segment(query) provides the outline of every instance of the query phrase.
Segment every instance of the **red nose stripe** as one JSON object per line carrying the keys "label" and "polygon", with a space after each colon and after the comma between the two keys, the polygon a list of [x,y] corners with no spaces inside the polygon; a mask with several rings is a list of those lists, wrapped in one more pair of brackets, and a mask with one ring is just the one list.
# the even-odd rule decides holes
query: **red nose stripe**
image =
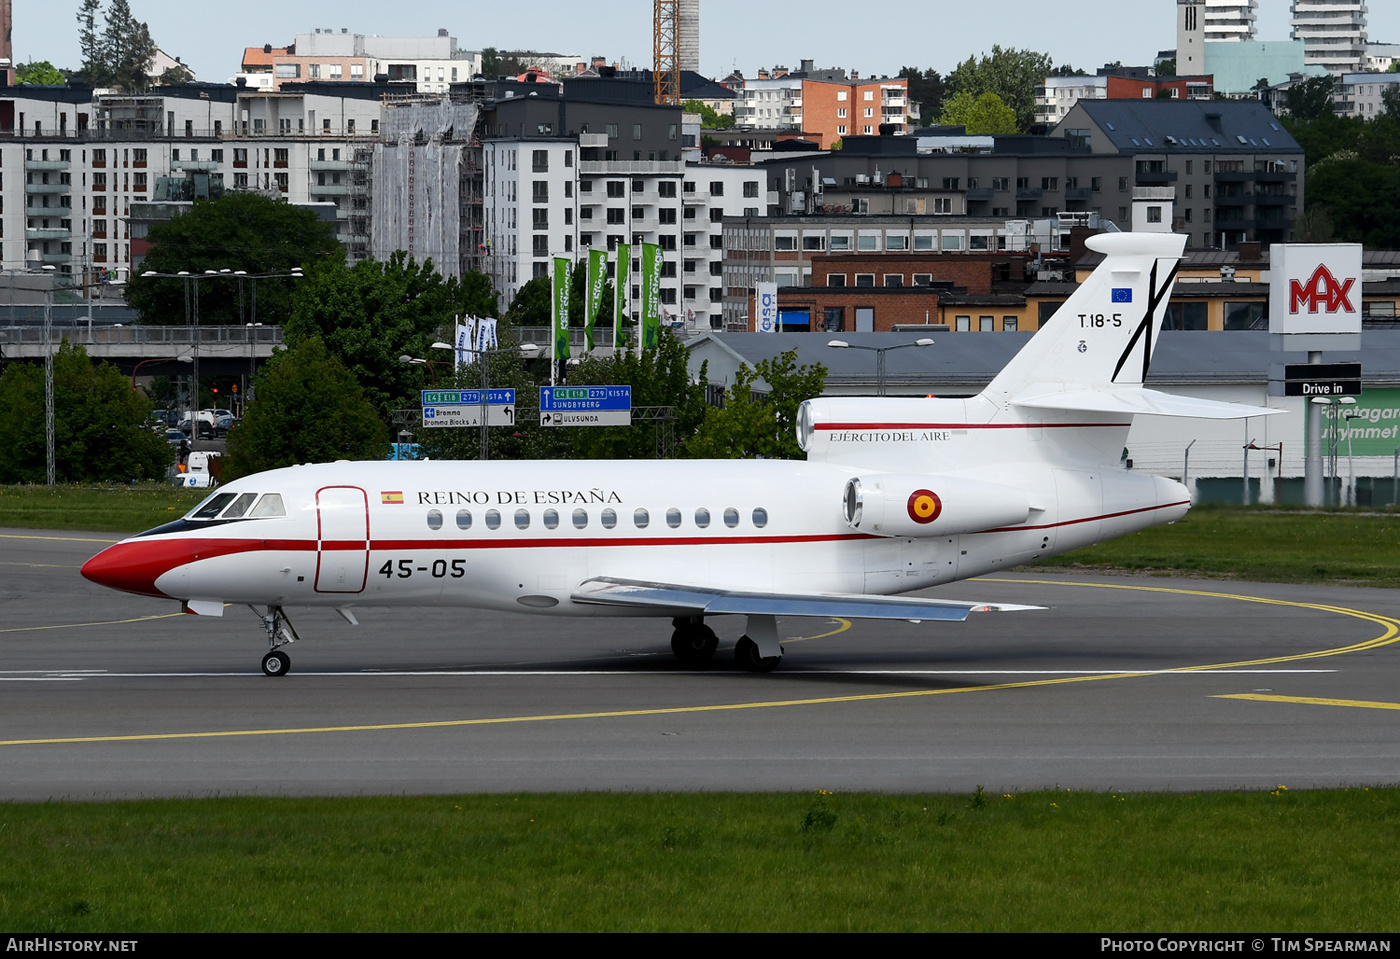
{"label": "red nose stripe", "polygon": [[189,540],[170,539],[127,542],[116,544],[99,553],[82,566],[81,572],[84,577],[102,586],[148,596],[166,597],[154,584],[157,578],[171,569],[190,561],[192,556],[192,544]]}

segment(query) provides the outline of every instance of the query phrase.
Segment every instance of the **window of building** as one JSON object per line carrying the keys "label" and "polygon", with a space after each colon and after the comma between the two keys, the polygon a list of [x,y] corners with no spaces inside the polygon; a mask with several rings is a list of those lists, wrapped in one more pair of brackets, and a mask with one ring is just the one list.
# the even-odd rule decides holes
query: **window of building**
{"label": "window of building", "polygon": [[863,234],[858,237],[858,251],[878,251],[880,248],[880,236],[873,234],[868,235]]}
{"label": "window of building", "polygon": [[1162,223],[1162,206],[1148,206],[1146,213],[1146,221],[1149,223]]}
{"label": "window of building", "polygon": [[547,207],[532,208],[532,223],[533,229],[538,230],[548,229],[549,223],[548,217],[549,211]]}
{"label": "window of building", "polygon": [[900,288],[904,286],[903,274],[885,274],[883,277],[883,285],[887,288]]}
{"label": "window of building", "polygon": [[642,138],[642,126],[639,122],[632,125],[632,139],[639,142]]}
{"label": "window of building", "polygon": [[532,172],[548,172],[548,150],[532,150]]}
{"label": "window of building", "polygon": [[549,198],[548,181],[544,180],[532,181],[532,200],[536,203],[547,203]]}
{"label": "window of building", "polygon": [[607,182],[607,196],[611,198],[620,198],[625,196],[625,181],[617,180],[611,180]]}
{"label": "window of building", "polygon": [[875,275],[872,273],[855,273],[855,287],[873,287],[875,284]]}
{"label": "window of building", "polygon": [[549,252],[549,238],[547,234],[539,234],[532,237],[532,252],[535,257],[548,256]]}
{"label": "window of building", "polygon": [[843,273],[839,274],[833,273],[827,275],[827,281],[826,285],[829,287],[846,287],[847,276]]}
{"label": "window of building", "polygon": [[676,181],[666,180],[668,181],[662,181],[657,184],[658,196],[664,198],[674,198],[677,196]]}
{"label": "window of building", "polygon": [[723,181],[711,181],[709,185],[709,191],[711,196],[724,196],[724,185]]}

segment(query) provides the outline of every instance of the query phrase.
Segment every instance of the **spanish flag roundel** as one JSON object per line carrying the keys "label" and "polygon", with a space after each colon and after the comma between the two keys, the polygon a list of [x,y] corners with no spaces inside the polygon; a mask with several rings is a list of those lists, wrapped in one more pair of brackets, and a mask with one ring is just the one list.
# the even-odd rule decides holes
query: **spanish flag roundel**
{"label": "spanish flag roundel", "polygon": [[933,522],[940,515],[942,508],[941,500],[935,493],[926,489],[920,489],[913,492],[909,497],[907,506],[908,514],[913,521],[920,524],[927,524]]}

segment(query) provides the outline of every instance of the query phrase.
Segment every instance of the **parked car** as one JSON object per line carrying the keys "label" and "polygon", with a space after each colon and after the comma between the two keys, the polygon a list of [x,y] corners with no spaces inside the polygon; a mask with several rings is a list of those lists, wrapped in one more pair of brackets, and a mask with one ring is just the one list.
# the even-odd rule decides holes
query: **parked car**
{"label": "parked car", "polygon": [[[197,425],[198,430],[197,438],[202,439],[212,439],[215,435],[214,423],[201,419]],[[188,435],[193,435],[194,426],[189,419],[181,420],[178,428]]]}
{"label": "parked car", "polygon": [[237,424],[238,420],[230,414],[226,415],[221,415],[216,417],[213,428],[215,437],[225,437],[233,426]]}
{"label": "parked car", "polygon": [[167,443],[173,446],[177,446],[188,439],[187,434],[178,429],[169,428],[165,430],[165,436]]}

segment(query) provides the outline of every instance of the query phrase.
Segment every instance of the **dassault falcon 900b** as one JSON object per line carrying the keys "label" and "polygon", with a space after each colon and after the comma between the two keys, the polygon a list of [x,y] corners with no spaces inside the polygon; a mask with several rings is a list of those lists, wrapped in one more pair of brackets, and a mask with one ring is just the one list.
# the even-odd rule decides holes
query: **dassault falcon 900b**
{"label": "dassault falcon 900b", "polygon": [[740,665],[755,672],[775,668],[781,656],[778,615],[960,621],[974,611],[1028,608],[893,595],[1002,569],[1180,518],[1190,507],[1189,491],[1175,480],[1124,470],[1119,461],[1134,414],[1222,418],[1264,415],[1272,410],[1164,394],[1142,387],[1186,238],[1170,234],[1116,233],[1088,240],[1105,260],[981,394],[966,399],[825,397],[803,403],[797,428],[807,461],[345,462],[278,469],[228,483],[181,519],[123,541],[94,556],[81,570],[93,582],[129,592],[181,601],[190,613],[221,616],[226,603],[248,604],[261,616],[271,649],[262,662],[267,675],[283,675],[291,663],[281,648],[298,638],[283,609],[291,605],[334,607],[352,625],[355,607],[437,605],[523,611],[556,616],[647,616],[673,619],[672,648],[684,665],[700,666],[714,654],[718,641],[705,617],[733,613],[748,617],[734,654]]}

